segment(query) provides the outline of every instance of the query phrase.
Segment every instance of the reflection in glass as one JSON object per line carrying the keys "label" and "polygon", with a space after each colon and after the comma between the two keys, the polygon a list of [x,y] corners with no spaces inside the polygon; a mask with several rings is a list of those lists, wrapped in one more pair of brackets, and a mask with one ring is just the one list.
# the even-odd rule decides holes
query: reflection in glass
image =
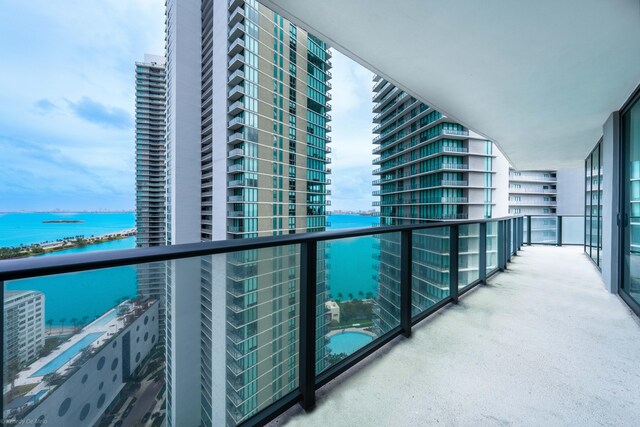
{"label": "reflection in glass", "polygon": [[557,244],[557,218],[553,216],[531,216],[531,244]]}
{"label": "reflection in glass", "polygon": [[[400,233],[386,233],[378,235],[326,241],[323,251],[318,251],[318,264],[323,263],[326,270],[326,285],[324,303],[324,310],[327,326],[322,336],[318,334],[317,344],[324,343],[324,347],[316,356],[317,373],[322,371],[363,347],[400,324]],[[322,292],[318,286],[318,295]],[[319,317],[318,322],[324,323]],[[320,294],[317,301],[321,301]]]}
{"label": "reflection in glass", "polygon": [[480,224],[471,224],[469,225],[463,225],[459,226],[459,252],[458,262],[459,271],[458,280],[460,290],[479,279],[479,252]]}
{"label": "reflection in glass", "polygon": [[416,316],[449,296],[449,276],[450,232],[449,227],[440,227],[414,231],[412,238],[413,245],[412,252],[412,316]]}
{"label": "reflection in glass", "polygon": [[624,229],[624,272],[623,288],[631,297],[640,303],[640,102],[636,102],[623,116],[623,132],[625,148],[625,212],[628,217],[627,225]]}
{"label": "reflection in glass", "polygon": [[487,275],[496,269],[497,269],[498,263],[498,222],[487,222],[486,225],[486,267]]}

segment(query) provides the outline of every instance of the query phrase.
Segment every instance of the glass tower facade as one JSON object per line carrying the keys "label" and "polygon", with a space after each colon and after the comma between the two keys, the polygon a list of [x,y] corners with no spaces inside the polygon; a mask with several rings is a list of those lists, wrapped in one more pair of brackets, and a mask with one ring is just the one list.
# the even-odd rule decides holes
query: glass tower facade
{"label": "glass tower facade", "polygon": [[[372,162],[379,167],[373,172],[380,177],[372,183],[380,188],[373,193],[380,198],[373,204],[380,207],[380,226],[448,220],[488,218],[493,217],[494,169],[494,148],[492,143],[411,96],[379,76],[375,76],[373,85],[374,139],[374,154],[379,156]],[[426,309],[449,295],[449,236],[445,229],[431,229],[414,235],[414,249],[413,303],[415,313]],[[383,235],[380,239],[380,260],[374,267],[378,272],[380,298],[376,312],[381,314],[376,322],[382,330],[392,323],[396,315],[397,305],[400,249],[398,242]],[[477,274],[477,250],[479,231],[475,229],[460,230],[460,248],[463,249],[459,264],[466,267],[460,273],[461,285],[470,282]]]}
{"label": "glass tower facade", "polygon": [[[200,170],[200,181],[189,183],[199,188],[199,220],[196,225],[200,241],[262,237],[325,230],[327,225],[330,127],[330,51],[325,43],[303,31],[256,1],[203,0],[198,2],[200,53],[198,60],[200,87],[198,118],[200,126],[198,163],[192,165]],[[298,385],[299,295],[299,248],[284,246],[267,250],[251,250],[218,257],[200,257],[198,273],[199,317],[190,327],[200,331],[199,360],[190,364],[199,371],[200,385],[197,398],[200,422],[204,426],[236,425],[294,389]],[[184,364],[179,356],[180,336],[178,332],[168,338],[175,351],[168,350],[169,425],[180,425],[187,411],[193,413],[189,402],[182,404],[171,388],[172,381]],[[323,370],[324,340],[328,323],[325,306],[326,282],[323,270],[317,277],[318,329],[318,369]],[[181,35],[194,29],[168,19],[168,74],[181,64]],[[179,264],[169,272],[168,301],[181,296]],[[180,116],[181,103],[169,99],[170,121]],[[187,318],[176,309],[169,322],[184,323]],[[168,16],[176,13],[178,2],[170,2],[167,9]],[[169,173],[167,185],[181,187]],[[185,222],[173,217],[173,227],[180,228]],[[177,154],[185,140],[175,140]],[[168,166],[176,159],[167,156]],[[169,236],[177,236],[176,230],[170,230]]]}

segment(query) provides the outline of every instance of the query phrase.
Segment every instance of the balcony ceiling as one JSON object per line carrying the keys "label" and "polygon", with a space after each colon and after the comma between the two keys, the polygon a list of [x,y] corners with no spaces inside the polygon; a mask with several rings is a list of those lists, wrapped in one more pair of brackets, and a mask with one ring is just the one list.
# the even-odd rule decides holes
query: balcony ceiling
{"label": "balcony ceiling", "polygon": [[496,142],[516,167],[522,169],[574,167],[583,165],[583,160],[601,136],[603,124],[610,112],[619,109],[640,81],[640,0],[499,1],[385,0],[260,0],[266,5],[327,41],[330,45],[444,113]]}

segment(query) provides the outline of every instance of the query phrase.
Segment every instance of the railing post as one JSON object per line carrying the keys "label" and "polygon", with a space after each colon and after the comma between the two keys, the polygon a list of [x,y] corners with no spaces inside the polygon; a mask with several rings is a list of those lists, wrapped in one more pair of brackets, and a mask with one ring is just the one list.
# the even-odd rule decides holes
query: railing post
{"label": "railing post", "polygon": [[484,222],[479,224],[479,280],[484,284],[486,284],[487,270],[487,248],[486,244],[487,236],[487,226],[486,222]]}
{"label": "railing post", "polygon": [[532,221],[531,215],[528,215],[527,218],[527,245],[530,246],[531,246],[532,242],[531,241],[532,231],[531,227]]}
{"label": "railing post", "polygon": [[518,228],[519,241],[518,250],[521,250],[523,244],[524,236],[523,237],[524,229],[524,217],[519,217],[519,230]]}
{"label": "railing post", "polygon": [[412,239],[412,230],[403,230],[401,233],[401,248],[400,253],[401,279],[400,294],[401,298],[400,305],[401,310],[400,319],[401,326],[403,330],[403,335],[407,338],[411,336],[412,314]]}
{"label": "railing post", "polygon": [[562,220],[562,216],[557,216],[557,246],[562,246],[562,225],[563,227]]}
{"label": "railing post", "polygon": [[458,268],[459,246],[459,229],[458,225],[450,225],[450,233],[449,276],[449,286],[450,296],[454,304],[458,304]]}
{"label": "railing post", "polygon": [[301,405],[305,411],[311,411],[315,405],[315,380],[316,360],[315,355],[316,311],[317,261],[317,240],[301,243],[300,272],[300,323],[299,366],[300,390],[302,398]]}
{"label": "railing post", "polygon": [[497,246],[498,264],[498,268],[502,271],[504,271],[506,267],[505,256],[505,232],[504,225],[505,221],[498,221],[497,226],[498,224],[497,231]]}
{"label": "railing post", "polygon": [[508,262],[509,262],[511,258],[511,221],[510,219],[505,221],[505,268],[507,263]]}

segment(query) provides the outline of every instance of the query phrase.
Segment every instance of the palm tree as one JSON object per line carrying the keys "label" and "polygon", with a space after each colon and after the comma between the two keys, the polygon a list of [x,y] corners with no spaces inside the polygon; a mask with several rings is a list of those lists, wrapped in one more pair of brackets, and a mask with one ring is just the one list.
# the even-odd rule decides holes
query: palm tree
{"label": "palm tree", "polygon": [[72,318],[71,321],[72,325],[73,323],[74,329],[74,333],[77,332],[77,325],[78,319],[76,318]]}
{"label": "palm tree", "polygon": [[350,300],[353,300],[354,296],[353,297],[353,293],[349,293],[348,296]]}
{"label": "palm tree", "polygon": [[7,368],[8,382],[11,383],[10,400],[13,396],[13,392],[15,387],[15,379],[17,379],[21,367],[19,361],[14,359],[8,364]]}
{"label": "palm tree", "polygon": [[60,318],[60,322],[62,330],[62,332],[60,333],[64,334],[64,323],[65,323],[67,319],[66,318],[62,318],[61,320]]}
{"label": "palm tree", "polygon": [[53,321],[54,321],[53,319],[49,319],[48,318],[47,323],[49,326],[49,335],[51,335]]}
{"label": "palm tree", "polygon": [[343,297],[343,294],[342,293],[338,293],[337,296],[337,301],[341,301]]}
{"label": "palm tree", "polygon": [[373,299],[373,294],[370,290],[368,293],[367,291],[366,297],[367,295],[367,299]]}
{"label": "palm tree", "polygon": [[359,298],[362,299],[363,299],[364,295],[364,292],[363,291],[359,291],[358,294]]}
{"label": "palm tree", "polygon": [[86,325],[88,322],[88,315],[87,317],[86,315],[82,317],[82,325]]}

